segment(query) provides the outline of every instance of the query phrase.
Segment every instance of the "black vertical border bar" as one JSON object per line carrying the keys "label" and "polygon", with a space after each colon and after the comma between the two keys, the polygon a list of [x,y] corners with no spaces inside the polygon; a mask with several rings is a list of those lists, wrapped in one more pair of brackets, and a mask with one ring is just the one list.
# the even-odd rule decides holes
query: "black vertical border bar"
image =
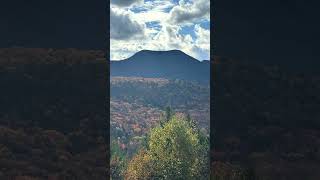
{"label": "black vertical border bar", "polygon": [[106,97],[105,101],[106,107],[106,121],[107,119],[106,126],[106,136],[107,154],[106,161],[107,167],[106,179],[110,179],[110,161],[111,157],[110,144],[110,0],[101,0],[106,2],[105,9],[106,16],[104,21],[106,29],[105,30],[105,40],[106,44],[105,55],[106,65],[107,63],[106,72],[106,82],[105,86],[107,87],[106,90]]}
{"label": "black vertical border bar", "polygon": [[214,123],[216,119],[214,119],[214,89],[215,85],[214,82],[215,70],[214,63],[215,47],[215,43],[214,39],[215,33],[214,19],[215,15],[215,11],[214,6],[215,2],[216,1],[212,0],[210,2],[210,138],[210,142],[209,159],[210,177],[211,177],[213,172],[212,165],[213,160],[212,157],[212,153],[214,146],[214,142],[215,128]]}

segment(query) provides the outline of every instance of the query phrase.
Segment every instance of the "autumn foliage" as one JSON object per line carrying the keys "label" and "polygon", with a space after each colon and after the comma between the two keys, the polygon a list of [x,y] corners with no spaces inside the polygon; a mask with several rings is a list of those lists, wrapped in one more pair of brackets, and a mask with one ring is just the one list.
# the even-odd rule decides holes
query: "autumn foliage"
{"label": "autumn foliage", "polygon": [[132,159],[128,164],[125,178],[128,179],[179,179],[207,179],[209,176],[209,161],[208,146],[209,148],[208,140],[192,123],[192,121],[187,121],[187,119],[181,116],[173,116],[165,123],[151,130],[146,149],[141,151],[136,155]]}

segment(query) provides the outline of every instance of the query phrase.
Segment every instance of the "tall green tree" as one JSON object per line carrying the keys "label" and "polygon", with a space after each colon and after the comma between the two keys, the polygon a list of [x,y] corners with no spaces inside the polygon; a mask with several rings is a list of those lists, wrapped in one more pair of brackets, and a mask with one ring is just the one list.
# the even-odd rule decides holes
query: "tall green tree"
{"label": "tall green tree", "polygon": [[[143,154],[143,156],[139,153],[140,158],[136,158],[141,162],[141,159],[144,159],[143,163],[139,163],[135,161],[135,158],[129,163],[127,171],[127,175],[131,173],[138,172],[138,174],[145,174],[145,172],[141,172],[141,169],[148,171],[148,176],[154,179],[186,180],[193,179],[208,179],[209,175],[209,161],[208,146],[209,148],[208,140],[202,139],[207,137],[201,134],[199,130],[194,130],[191,123],[187,119],[180,116],[172,116],[171,119],[162,126],[157,127],[151,130],[148,142],[148,149]],[[136,179],[144,179],[141,177],[135,176]],[[141,166],[148,167],[150,168],[141,168]]]}
{"label": "tall green tree", "polygon": [[170,107],[166,107],[166,111],[165,109],[166,115],[165,113],[166,117],[165,119],[167,120],[165,121],[169,121],[171,119],[173,111],[172,113],[172,111]]}

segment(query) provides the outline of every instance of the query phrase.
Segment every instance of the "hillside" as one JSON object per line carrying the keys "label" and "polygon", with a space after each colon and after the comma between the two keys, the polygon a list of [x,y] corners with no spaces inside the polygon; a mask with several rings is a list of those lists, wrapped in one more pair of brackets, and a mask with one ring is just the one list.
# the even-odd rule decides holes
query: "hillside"
{"label": "hillside", "polygon": [[205,85],[197,83],[187,81],[179,80],[173,80],[154,78],[147,78],[125,77],[111,77],[111,98],[114,99],[126,101],[126,102],[143,104],[147,106],[158,107],[156,108],[165,109],[166,107],[170,107],[174,109],[182,109],[186,110],[197,109],[205,109],[209,110],[210,98],[209,89],[210,91],[209,84]]}
{"label": "hillside", "polygon": [[107,121],[106,114],[106,74],[107,64],[102,51],[81,50],[73,49],[41,49],[12,48],[8,49],[0,49],[0,127],[0,179],[33,179],[37,180],[46,179],[106,179],[107,134],[105,122]]}
{"label": "hillside", "polygon": [[112,139],[120,138],[120,142],[126,145],[128,155],[132,154],[137,149],[139,149],[140,142],[135,139],[137,138],[146,136],[150,129],[158,125],[160,120],[164,115],[166,108],[169,107],[176,113],[188,113],[202,129],[208,133],[209,131],[209,121],[210,113],[209,109],[210,103],[209,86],[193,82],[178,80],[170,80],[162,78],[123,77],[111,77],[110,89],[111,93],[110,111],[111,117],[111,127],[110,131]]}
{"label": "hillside", "polygon": [[289,179],[293,180],[308,179],[319,179],[320,175],[320,123],[319,118],[320,98],[319,94],[320,86],[320,76],[289,72],[277,65],[268,65],[260,63],[244,62],[218,57],[213,66],[213,78],[214,82],[213,95],[214,118],[211,124],[211,132],[216,132],[213,135],[212,166],[212,170],[218,176],[227,178],[239,174],[248,177],[250,173],[251,178],[271,180],[276,179]]}
{"label": "hillside", "polygon": [[124,60],[118,61],[111,61],[111,65],[110,72],[111,76],[136,77],[155,78],[178,79],[182,80],[195,81],[204,83],[208,83],[210,80],[210,66],[209,61],[199,61],[187,55],[181,51],[177,50],[165,51],[155,51],[143,50],[138,52],[129,58]]}

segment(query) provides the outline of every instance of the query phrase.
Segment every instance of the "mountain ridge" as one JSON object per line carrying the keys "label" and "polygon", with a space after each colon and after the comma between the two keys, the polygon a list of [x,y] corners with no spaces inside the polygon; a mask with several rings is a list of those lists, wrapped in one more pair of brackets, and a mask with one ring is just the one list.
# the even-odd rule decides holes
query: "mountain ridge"
{"label": "mountain ridge", "polygon": [[194,81],[201,82],[209,83],[210,75],[210,65],[208,60],[200,61],[190,56],[179,50],[161,51],[142,50],[136,53],[132,56],[126,59],[118,61],[110,61],[110,76],[126,76],[130,77],[135,76],[141,77],[158,78],[177,79]]}
{"label": "mountain ridge", "polygon": [[151,50],[143,49],[145,50],[141,50],[135,53],[129,57],[124,59],[118,60],[110,60],[113,61],[122,61],[130,59],[135,56],[138,56],[142,54],[147,54],[147,53],[151,54],[155,54],[159,55],[167,53],[168,54],[180,54],[185,56],[189,58],[200,62],[203,61],[207,61],[205,60],[199,60],[187,54],[180,50],[175,49],[171,50],[162,51],[162,50],[159,51],[155,50]]}

